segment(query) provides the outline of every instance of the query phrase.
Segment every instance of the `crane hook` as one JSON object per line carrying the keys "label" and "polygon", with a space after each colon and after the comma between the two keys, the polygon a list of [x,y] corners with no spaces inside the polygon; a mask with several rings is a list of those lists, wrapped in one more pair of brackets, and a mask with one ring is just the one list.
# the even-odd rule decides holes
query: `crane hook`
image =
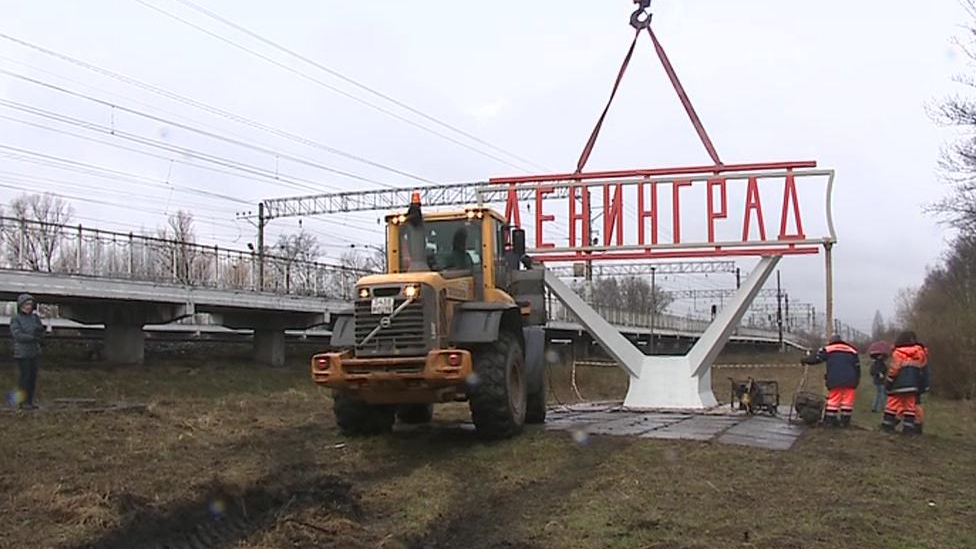
{"label": "crane hook", "polygon": [[634,28],[639,31],[649,27],[651,22],[652,14],[648,11],[650,6],[651,0],[634,0],[634,4],[638,4],[638,8],[631,14],[630,21],[630,25]]}

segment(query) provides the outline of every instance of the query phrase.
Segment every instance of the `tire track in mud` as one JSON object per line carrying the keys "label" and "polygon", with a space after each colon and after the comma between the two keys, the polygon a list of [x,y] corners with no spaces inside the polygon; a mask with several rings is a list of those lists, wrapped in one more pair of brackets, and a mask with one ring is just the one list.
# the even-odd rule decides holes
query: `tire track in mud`
{"label": "tire track in mud", "polygon": [[[152,500],[129,494],[115,495],[112,500],[124,520],[121,525],[93,540],[60,549],[221,549],[235,546],[242,540],[286,523],[297,524],[313,537],[333,541],[338,537],[331,532],[317,531],[316,526],[291,519],[305,510],[313,509],[359,523],[363,522],[365,515],[353,484],[337,475],[319,475],[323,465],[294,458],[314,450],[317,441],[331,435],[333,431],[318,423],[262,431],[251,436],[222,445],[215,452],[220,455],[230,455],[240,452],[261,453],[279,465],[273,472],[242,487],[218,483],[199,485],[188,490],[195,495],[164,506],[154,506]],[[406,449],[402,459],[352,476],[354,483],[383,482],[384,479],[406,475],[414,469],[429,463],[432,455],[439,460],[462,454],[475,440],[472,434],[451,432],[446,435],[393,435]],[[432,446],[443,451],[430,452]]]}
{"label": "tire track in mud", "polygon": [[547,477],[530,481],[528,485],[499,490],[485,484],[471,485],[471,478],[492,478],[486,466],[469,464],[455,472],[459,485],[467,488],[460,491],[450,507],[455,510],[426,534],[406,541],[407,549],[450,549],[461,547],[472,549],[536,549],[541,546],[534,540],[525,538],[525,521],[549,514],[563,501],[592,477],[594,469],[606,460],[608,455],[633,443],[622,437],[592,437],[588,448],[567,447],[567,453],[573,454],[547,472]]}
{"label": "tire track in mud", "polygon": [[[336,477],[326,475],[304,480],[294,485],[282,484],[277,476],[261,479],[243,491],[233,486],[221,485],[201,486],[196,491],[202,495],[194,499],[182,501],[161,510],[147,508],[146,501],[127,496],[118,497],[116,503],[128,516],[120,527],[93,541],[72,547],[69,549],[221,549],[231,547],[252,534],[262,531],[276,524],[281,515],[313,506],[319,509],[327,509],[339,515],[356,520],[362,518],[362,511],[350,484]],[[292,479],[294,484],[294,476],[280,475]]]}

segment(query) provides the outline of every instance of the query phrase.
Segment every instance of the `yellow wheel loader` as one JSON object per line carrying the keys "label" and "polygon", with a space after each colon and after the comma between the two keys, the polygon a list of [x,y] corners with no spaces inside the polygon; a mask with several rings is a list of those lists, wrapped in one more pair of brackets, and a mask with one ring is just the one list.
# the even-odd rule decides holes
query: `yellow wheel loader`
{"label": "yellow wheel loader", "polygon": [[331,344],[334,351],[313,355],[311,362],[312,381],[333,390],[335,418],[342,432],[353,436],[389,432],[396,421],[418,423],[430,421],[434,403],[467,400],[477,433],[486,438],[507,438],[520,432],[525,423],[544,423],[546,410],[544,271],[525,255],[525,232],[507,227],[502,216],[489,208],[475,207],[459,211],[423,213],[417,193],[406,212],[387,215],[387,273],[363,277],[356,283],[356,297],[351,310],[335,315]]}

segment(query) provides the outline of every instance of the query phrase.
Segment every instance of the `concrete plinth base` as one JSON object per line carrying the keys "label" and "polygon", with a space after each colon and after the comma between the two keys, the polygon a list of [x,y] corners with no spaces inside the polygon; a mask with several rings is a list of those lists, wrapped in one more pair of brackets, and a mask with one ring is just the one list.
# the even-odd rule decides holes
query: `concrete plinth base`
{"label": "concrete plinth base", "polygon": [[762,258],[726,306],[719,313],[686,355],[677,357],[646,356],[561,280],[549,273],[545,277],[546,284],[567,308],[575,313],[581,323],[604,349],[631,378],[624,406],[631,408],[678,409],[708,409],[718,404],[711,390],[710,368],[749,306],[779,261],[779,255]]}
{"label": "concrete plinth base", "polygon": [[141,364],[144,360],[144,345],[145,335],[141,325],[116,324],[107,324],[104,333],[104,346],[103,355],[106,360],[110,362],[126,364]]}
{"label": "concrete plinth base", "polygon": [[257,362],[275,367],[283,366],[285,362],[285,334],[283,330],[260,329],[255,329],[253,340],[254,357]]}
{"label": "concrete plinth base", "polygon": [[631,376],[627,394],[624,403],[625,408],[638,410],[643,409],[652,409],[698,410],[710,408],[718,405],[711,389],[710,369],[699,376],[693,375],[693,366],[686,356],[678,357],[649,357],[644,360],[639,377]]}

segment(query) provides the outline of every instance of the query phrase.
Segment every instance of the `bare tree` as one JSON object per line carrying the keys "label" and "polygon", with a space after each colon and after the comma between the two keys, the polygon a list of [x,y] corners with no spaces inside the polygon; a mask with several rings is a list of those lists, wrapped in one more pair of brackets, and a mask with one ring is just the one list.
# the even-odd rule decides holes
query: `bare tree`
{"label": "bare tree", "polygon": [[342,267],[363,272],[370,272],[379,273],[386,271],[386,256],[385,251],[378,249],[371,249],[367,250],[359,249],[352,249],[341,254],[339,263]]}
{"label": "bare tree", "polygon": [[209,260],[201,254],[195,245],[196,239],[193,215],[185,210],[180,210],[169,216],[166,226],[157,230],[157,237],[168,242],[157,251],[159,264],[164,267],[165,272],[160,274],[170,277],[175,281],[186,284],[191,284],[198,280],[200,275],[207,267]]}
{"label": "bare tree", "polygon": [[287,235],[280,235],[273,251],[272,255],[294,261],[314,262],[318,260],[321,255],[321,248],[316,236],[301,229],[298,233]]}
{"label": "bare tree", "polygon": [[321,247],[316,237],[302,229],[297,233],[289,235],[280,235],[276,244],[270,252],[270,266],[271,282],[275,287],[282,288],[287,292],[310,293],[317,290],[319,271],[314,263],[319,259]]}
{"label": "bare tree", "polygon": [[976,398],[976,235],[964,233],[955,240],[942,265],[929,271],[922,286],[917,291],[903,292],[899,297],[899,321],[904,328],[913,329],[930,348],[930,367],[936,368],[932,376],[934,388],[942,395],[952,398]]}
{"label": "bare tree", "polygon": [[[944,100],[930,110],[930,116],[941,125],[960,129],[959,137],[944,147],[939,160],[939,170],[942,180],[951,187],[951,193],[945,198],[927,207],[952,227],[971,230],[976,229],[976,133],[976,98],[959,94]],[[956,46],[963,52],[971,69],[976,69],[976,0],[966,0],[962,2],[971,20],[962,36],[955,39]],[[968,73],[955,76],[956,81],[968,88],[976,89],[976,77]]]}
{"label": "bare tree", "polygon": [[871,337],[873,341],[877,341],[886,337],[887,330],[885,322],[881,313],[878,309],[873,317]]}
{"label": "bare tree", "polygon": [[366,273],[383,273],[386,269],[386,256],[384,250],[374,249],[368,250],[352,249],[340,255],[339,265],[342,269],[334,271],[332,283],[337,296],[346,299],[352,298],[355,282]]}
{"label": "bare tree", "polygon": [[182,242],[190,243],[194,243],[196,239],[193,214],[184,210],[180,210],[168,217],[166,227],[159,229],[158,234],[160,238]]}
{"label": "bare tree", "polygon": [[[664,312],[673,300],[670,294],[658,287],[653,292],[650,284],[646,279],[635,277],[621,278],[608,277],[593,279],[592,294],[594,304],[614,309],[644,313],[655,312],[659,314]],[[583,283],[575,283],[573,289],[579,293],[583,293]]]}
{"label": "bare tree", "polygon": [[37,271],[51,271],[62,242],[66,224],[70,223],[73,215],[73,207],[62,198],[51,194],[24,194],[10,201],[10,214],[12,218],[0,226],[0,232],[9,261],[16,265]]}

